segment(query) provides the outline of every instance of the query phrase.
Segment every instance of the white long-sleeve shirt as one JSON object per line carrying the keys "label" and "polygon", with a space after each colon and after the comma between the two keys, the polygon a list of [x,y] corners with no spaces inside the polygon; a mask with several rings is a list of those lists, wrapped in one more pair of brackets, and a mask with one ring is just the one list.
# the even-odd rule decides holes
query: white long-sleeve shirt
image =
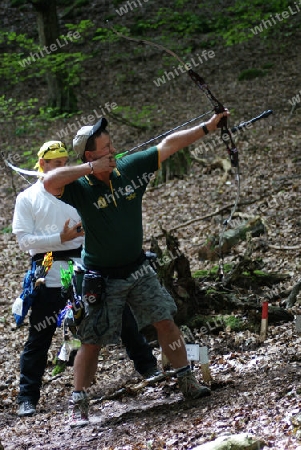
{"label": "white long-sleeve shirt", "polygon": [[[78,248],[83,245],[84,237],[80,236],[70,241],[61,243],[60,234],[64,227],[66,220],[70,219],[69,227],[81,221],[76,209],[57,199],[45,190],[42,181],[38,180],[36,183],[18,195],[16,201],[13,219],[12,230],[16,236],[21,250],[28,253],[32,256],[38,253],[45,253],[51,251],[64,251]],[[69,264],[65,261],[54,261],[53,264],[46,277],[46,287],[61,287],[60,267],[67,269]],[[71,258],[77,262],[81,264],[81,258]]]}

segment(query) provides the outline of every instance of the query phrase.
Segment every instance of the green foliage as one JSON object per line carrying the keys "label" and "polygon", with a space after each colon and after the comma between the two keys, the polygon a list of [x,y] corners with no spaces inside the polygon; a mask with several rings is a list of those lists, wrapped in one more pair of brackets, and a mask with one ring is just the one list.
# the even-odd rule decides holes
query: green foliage
{"label": "green foliage", "polygon": [[56,356],[54,363],[55,366],[52,371],[52,376],[55,376],[59,374],[64,372],[65,371],[67,366],[67,362],[59,360]]}
{"label": "green foliage", "polygon": [[64,112],[62,113],[59,109],[59,108],[48,106],[43,106],[39,108],[39,116],[42,121],[54,121],[58,119],[67,119],[72,117],[76,114],[80,114],[79,110],[71,113],[69,112]]}
{"label": "green foliage", "polygon": [[[120,38],[115,32],[108,28],[104,27],[96,28],[93,39],[95,41],[103,41],[108,43],[117,42]],[[130,32],[127,27],[119,26],[115,26],[114,29],[118,32],[126,36],[130,36]]]}
{"label": "green foliage", "polygon": [[[285,11],[292,2],[285,0],[271,0],[264,2],[257,0],[247,3],[242,0],[230,0],[221,7],[219,2],[208,0],[197,2],[191,8],[191,0],[176,0],[168,7],[155,6],[146,2],[144,6],[151,9],[151,14],[141,14],[141,8],[134,9],[135,20],[127,27],[116,24],[116,13],[111,18],[117,31],[128,36],[137,36],[147,39],[149,31],[157,37],[150,39],[176,51],[180,55],[191,54],[196,48],[213,46],[224,42],[229,46],[254,37],[253,28],[278,13]],[[1,55],[0,66],[0,78],[13,86],[31,78],[41,78],[50,72],[61,75],[67,89],[78,85],[85,61],[93,56],[94,48],[98,47],[95,42],[108,46],[121,38],[108,27],[97,28],[91,20],[83,20],[78,24],[65,24],[67,30],[80,33],[80,39],[73,41],[70,47],[33,59],[31,55],[41,50],[37,43],[26,35],[8,31],[0,33],[0,45],[7,51]],[[8,120],[14,124],[14,134],[21,136],[40,126],[44,129],[56,118],[68,118],[74,115],[69,113],[61,114],[58,108],[40,106],[39,110],[34,103],[21,105],[16,99],[7,99],[3,96],[0,100],[0,122],[4,121],[7,113]],[[127,124],[143,129],[150,129],[156,109],[155,105],[133,108],[123,106],[114,110]],[[189,152],[182,151],[164,163],[156,183],[187,173],[190,163]],[[295,26],[288,19],[259,31],[260,38],[267,39],[280,29],[284,36],[293,32]],[[272,65],[267,64],[261,68],[247,69],[239,75],[239,80],[251,80],[265,75]],[[144,45],[129,44],[129,52],[133,55],[140,56],[146,53]],[[87,4],[87,0],[74,0],[71,7],[67,0],[58,0],[58,6],[70,8]],[[110,63],[115,59],[126,60],[127,54],[112,51]],[[126,80],[133,69],[129,67],[120,73],[120,82]],[[162,55],[161,74],[163,76],[165,62],[170,67],[171,57]],[[11,4],[17,7],[25,6],[28,0],[11,0]],[[112,0],[114,8],[127,4],[126,0]],[[85,44],[85,52],[77,51]],[[90,44],[91,52],[86,50]]]}
{"label": "green foliage", "polygon": [[[179,0],[171,7],[161,7],[150,15],[136,13],[135,19],[129,29],[130,35],[145,37],[149,31],[158,31],[160,36],[159,40],[162,44],[166,39],[172,49],[178,43],[178,39],[187,39],[198,36],[202,38],[197,46],[212,46],[218,43],[222,37],[227,46],[243,42],[259,34],[262,39],[266,39],[281,30],[284,35],[290,35],[297,25],[285,20],[277,19],[276,15],[286,11],[291,2],[287,0],[271,0],[265,3],[260,0],[255,0],[249,4],[242,0],[231,1],[228,6],[214,8],[214,3],[207,1],[202,2],[192,9],[189,0]],[[263,20],[267,20],[275,18],[271,25],[257,29],[256,27],[261,25]],[[127,2],[115,1],[114,7]]]}
{"label": "green foliage", "polygon": [[266,71],[261,69],[251,68],[252,69],[247,69],[242,71],[238,77],[238,79],[239,81],[250,80],[260,77],[264,77],[267,73]]}
{"label": "green foliage", "polygon": [[229,328],[233,331],[238,331],[245,330],[249,325],[239,317],[234,315],[225,315],[209,316],[195,315],[190,321],[188,325],[192,328],[201,328],[205,326],[208,330],[208,334],[215,333],[221,328],[224,329]]}
{"label": "green foliage", "polygon": [[3,227],[0,231],[1,234],[7,234],[12,233],[12,227],[10,224],[9,226]]}
{"label": "green foliage", "polygon": [[[15,98],[7,97],[3,94],[0,98],[0,125],[5,126],[11,135],[20,136],[24,135],[28,136],[32,135],[36,136],[37,130],[46,132],[48,131],[49,122],[56,120],[58,118],[67,118],[72,116],[72,114],[60,113],[57,109],[49,107],[38,107],[38,98],[30,98],[25,101],[20,101]],[[23,163],[18,161],[18,165],[22,167],[35,167],[37,149],[40,145],[39,141],[36,145],[33,141],[30,147],[26,146],[23,150],[19,149],[18,151]],[[8,149],[8,153],[10,153],[12,149]]]}
{"label": "green foliage", "polygon": [[[194,316],[189,320],[188,324],[189,328],[195,329],[202,329],[202,333],[205,334],[213,334],[217,333],[220,329],[224,329],[225,324],[223,320],[223,316],[206,315],[206,316],[199,314]],[[206,329],[204,333],[204,327],[208,328]]]}
{"label": "green foliage", "polygon": [[[217,275],[219,271],[219,266],[217,265],[215,266],[214,266],[209,270],[198,270],[192,274],[192,277],[195,278],[211,278]],[[224,273],[228,273],[232,270],[233,266],[233,264],[225,263],[223,266]]]}
{"label": "green foliage", "polygon": [[224,323],[225,326],[231,329],[231,331],[237,331],[244,330],[245,328],[245,322],[240,318],[234,315],[219,315],[221,316],[217,316],[215,320],[219,323]]}
{"label": "green foliage", "polygon": [[36,116],[35,111],[38,100],[37,98],[30,98],[25,101],[19,101],[14,98],[7,98],[3,94],[0,98],[0,123],[8,125],[10,124],[15,124],[15,134],[20,135],[26,133],[33,125],[33,120]]}
{"label": "green foliage", "polygon": [[[29,38],[24,34],[18,34],[14,32],[2,32],[0,39],[0,43],[11,49],[10,52],[3,53],[0,63],[0,77],[6,80],[10,85],[14,85],[31,78],[43,77],[47,73],[51,72],[55,74],[59,74],[67,87],[78,85],[83,68],[83,62],[90,58],[89,54],[78,52],[70,52],[70,53],[59,51],[48,52],[35,43],[33,39]],[[89,27],[90,21],[83,21],[76,27],[76,31],[81,30],[82,34]],[[77,45],[81,43],[82,39],[72,40],[72,45]],[[64,36],[60,36],[60,43],[64,44]],[[69,29],[73,28],[69,23]]]}
{"label": "green foliage", "polygon": [[205,33],[213,30],[213,20],[207,15],[196,14],[196,11],[183,9],[169,8],[164,7],[159,9],[156,15],[146,21],[144,16],[137,19],[130,29],[132,35],[142,35],[149,30],[159,30],[163,27],[166,32],[171,33],[176,33],[179,37],[188,35],[189,34]]}
{"label": "green foliage", "polygon": [[260,0],[254,0],[250,3],[246,4],[245,0],[236,0],[233,5],[223,9],[223,14],[220,14],[216,23],[216,30],[219,35],[223,37],[227,45],[231,45],[245,41],[253,37],[259,33],[262,39],[266,39],[269,35],[274,33],[276,29],[282,26],[283,22],[279,21],[274,24],[273,22],[271,27],[262,27],[262,30],[258,29],[256,31],[255,27],[261,25],[263,20],[267,20],[278,13],[282,13],[291,3],[287,0],[269,0],[269,2],[263,2]]}
{"label": "green foliage", "polygon": [[19,34],[19,35],[15,32],[2,32],[0,35],[0,44],[4,46],[13,48],[11,52],[3,52],[0,61],[0,78],[4,78],[9,84],[13,85],[25,80],[29,76],[26,73],[26,68],[27,64],[22,65],[22,59],[28,52],[32,51],[35,45],[33,39],[29,38],[24,34]]}
{"label": "green foliage", "polygon": [[75,42],[78,44],[83,43],[94,34],[94,30],[95,26],[93,22],[90,20],[81,20],[79,23],[75,24],[65,24],[65,27],[70,31],[77,32],[80,34],[80,38]]}

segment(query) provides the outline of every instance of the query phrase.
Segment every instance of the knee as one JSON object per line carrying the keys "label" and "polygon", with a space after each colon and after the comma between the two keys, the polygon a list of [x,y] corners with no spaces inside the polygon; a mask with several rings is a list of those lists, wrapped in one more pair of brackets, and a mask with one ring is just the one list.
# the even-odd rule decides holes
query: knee
{"label": "knee", "polygon": [[91,344],[82,344],[79,350],[79,353],[84,353],[87,355],[94,356],[98,356],[99,352],[101,347],[97,345]]}
{"label": "knee", "polygon": [[171,333],[178,329],[174,322],[171,320],[167,319],[155,323],[153,324],[156,329],[158,332]]}

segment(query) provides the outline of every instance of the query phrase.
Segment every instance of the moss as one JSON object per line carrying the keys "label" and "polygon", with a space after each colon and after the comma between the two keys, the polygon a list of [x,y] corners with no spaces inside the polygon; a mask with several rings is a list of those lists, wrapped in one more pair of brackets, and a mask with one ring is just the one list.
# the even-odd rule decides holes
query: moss
{"label": "moss", "polygon": [[[216,334],[221,330],[225,330],[227,327],[231,329],[231,331],[240,331],[250,327],[250,324],[247,325],[241,318],[234,315],[226,315],[221,314],[217,315],[209,316],[200,315],[196,315],[191,319],[187,325],[192,329],[198,329],[204,334]],[[206,330],[203,328],[206,327]]]}
{"label": "moss", "polygon": [[239,331],[245,329],[245,323],[238,317],[234,315],[230,315],[228,316],[222,316],[224,322],[226,326],[231,328],[231,331]]}
{"label": "moss", "polygon": [[188,325],[190,329],[196,329],[200,330],[201,334],[208,334],[217,333],[221,330],[224,329],[225,324],[223,320],[223,316],[210,316],[196,315],[189,321]]}
{"label": "moss", "polygon": [[[217,275],[219,270],[219,266],[217,265],[215,266],[214,266],[209,270],[199,270],[195,271],[192,275],[193,278],[205,278],[212,277]],[[229,273],[232,269],[233,265],[231,264],[225,264],[223,267],[224,273]]]}
{"label": "moss", "polygon": [[274,63],[268,62],[269,63],[265,63],[262,67],[262,69],[272,69],[274,67]]}
{"label": "moss", "polygon": [[270,275],[260,270],[254,270],[254,275],[259,276],[267,276],[267,277]]}
{"label": "moss", "polygon": [[243,275],[247,277],[251,277],[255,278],[258,277],[262,278],[265,277],[269,277],[270,275],[270,274],[265,272],[261,270],[248,271],[247,269],[247,271],[243,271],[242,274]]}
{"label": "moss", "polygon": [[198,270],[192,274],[192,277],[195,278],[200,278],[208,276],[209,272],[208,270]]}
{"label": "moss", "polygon": [[208,288],[210,289],[206,290],[206,295],[214,294],[218,292],[217,290],[213,288]]}
{"label": "moss", "polygon": [[264,77],[267,73],[266,71],[261,69],[251,68],[252,69],[247,69],[242,71],[238,77],[238,80],[240,81],[247,80],[251,80],[260,77]]}

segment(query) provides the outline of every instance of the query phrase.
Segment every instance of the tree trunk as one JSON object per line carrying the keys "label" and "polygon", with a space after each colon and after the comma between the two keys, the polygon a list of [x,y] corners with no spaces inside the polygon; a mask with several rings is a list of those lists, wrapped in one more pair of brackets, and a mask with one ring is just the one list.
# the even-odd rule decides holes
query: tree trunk
{"label": "tree trunk", "polygon": [[[37,23],[38,27],[39,41],[41,48],[47,47],[49,53],[49,48],[51,44],[56,44],[59,37],[59,24],[56,6],[56,0],[30,0],[37,13]],[[61,112],[65,112],[72,111],[74,108],[74,97],[69,88],[63,80],[63,76],[62,72],[57,72],[47,71],[46,78],[48,89],[48,105],[51,107],[56,108]],[[60,46],[56,51],[60,51]],[[43,53],[47,53],[46,49]]]}

